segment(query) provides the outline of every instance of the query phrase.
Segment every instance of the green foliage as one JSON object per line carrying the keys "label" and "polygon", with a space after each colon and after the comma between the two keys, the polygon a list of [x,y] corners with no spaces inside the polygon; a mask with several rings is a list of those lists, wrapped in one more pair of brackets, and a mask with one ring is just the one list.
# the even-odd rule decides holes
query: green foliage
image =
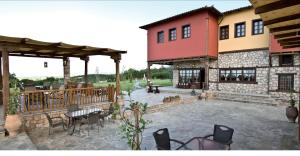
{"label": "green foliage", "polygon": [[289,102],[291,107],[294,107],[296,103],[295,97],[294,97],[293,93],[290,93],[290,98]]}
{"label": "green foliage", "polygon": [[[142,142],[142,134],[148,124],[152,122],[144,119],[143,116],[146,112],[147,108],[147,104],[142,103],[131,100],[131,97],[130,99],[130,103],[129,107],[126,107],[122,115],[122,120],[123,122],[120,128],[122,133],[123,133],[123,138],[126,138],[128,146],[133,150],[139,150],[141,149],[140,146]],[[128,118],[124,115],[126,111],[130,111],[134,116],[134,119],[132,119]],[[131,92],[132,91],[129,91],[129,97]]]}
{"label": "green foliage", "polygon": [[10,88],[9,104],[8,105],[8,114],[13,115],[17,113],[17,108],[19,103],[19,99],[20,91],[17,87],[13,88]]}
{"label": "green foliage", "polygon": [[117,115],[120,114],[120,107],[118,103],[116,103],[112,106],[114,107],[114,112],[112,114],[112,119],[116,119]]}

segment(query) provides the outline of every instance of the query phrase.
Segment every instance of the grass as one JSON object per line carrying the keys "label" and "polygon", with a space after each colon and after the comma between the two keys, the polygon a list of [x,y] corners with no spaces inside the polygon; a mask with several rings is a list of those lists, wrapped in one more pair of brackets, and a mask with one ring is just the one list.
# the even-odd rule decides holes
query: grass
{"label": "grass", "polygon": [[[125,80],[120,82],[121,90],[124,91],[133,90],[134,84],[134,79],[130,84],[130,81],[129,80]],[[172,80],[170,79],[153,79],[152,81],[154,85],[167,86],[172,86]],[[92,84],[96,87],[105,87],[109,85],[115,85],[115,82],[100,82]],[[140,83],[141,87],[146,87],[147,83],[146,80],[140,80]]]}

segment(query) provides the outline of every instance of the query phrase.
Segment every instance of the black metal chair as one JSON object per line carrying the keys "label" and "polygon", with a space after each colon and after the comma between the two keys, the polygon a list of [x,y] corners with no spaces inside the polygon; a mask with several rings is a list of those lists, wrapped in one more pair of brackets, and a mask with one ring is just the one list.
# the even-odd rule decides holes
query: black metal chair
{"label": "black metal chair", "polygon": [[214,142],[215,141],[229,146],[229,150],[230,149],[230,145],[231,145],[233,141],[232,142],[232,138],[234,131],[235,130],[231,128],[223,125],[214,125],[214,130],[213,134],[207,135],[203,138],[208,138],[213,137]]}
{"label": "black metal chair", "polygon": [[[99,118],[104,122],[105,120],[105,118],[110,117],[111,117],[114,112],[114,110],[113,103],[110,103],[109,109],[103,110],[100,114]],[[101,125],[102,127],[104,126],[102,125]]]}
{"label": "black metal chair", "polygon": [[81,126],[87,124],[88,126],[88,135],[89,137],[89,132],[91,127],[96,124],[98,128],[98,134],[99,132],[99,128],[101,124],[99,119],[99,115],[101,114],[98,113],[92,113],[88,115],[87,119],[82,119],[80,123],[80,129],[81,127]]}
{"label": "black metal chair", "polygon": [[64,131],[65,129],[66,131],[66,128],[63,118],[59,116],[57,117],[49,117],[51,116],[47,113],[44,113],[47,118],[47,119],[49,123],[49,136],[51,133],[51,129],[53,133],[53,130],[52,129],[57,127],[62,126]]}
{"label": "black metal chair", "polygon": [[[157,150],[171,150],[171,141],[172,141],[181,145],[182,147],[184,144],[184,143],[180,141],[173,139],[170,138],[169,133],[167,128],[162,128],[164,129],[160,129],[154,132],[153,134],[156,144]],[[177,151],[180,148],[176,148]]]}

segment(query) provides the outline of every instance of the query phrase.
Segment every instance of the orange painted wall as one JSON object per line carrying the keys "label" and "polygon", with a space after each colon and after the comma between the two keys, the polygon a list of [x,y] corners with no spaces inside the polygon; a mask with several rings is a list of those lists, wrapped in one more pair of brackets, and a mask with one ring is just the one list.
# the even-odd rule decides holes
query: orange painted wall
{"label": "orange painted wall", "polygon": [[[208,52],[208,56],[212,56],[217,57],[217,32],[218,28],[217,23],[217,19],[213,16],[208,14],[208,12],[205,12],[168,22],[148,29],[147,40],[148,44],[148,61],[162,60],[171,59],[185,58],[194,57],[206,56],[206,44],[207,42],[208,48],[207,46]],[[190,23],[191,27],[191,37],[187,39],[182,39],[182,26]],[[171,28],[176,28],[177,34],[177,39],[174,41],[169,41],[169,29],[173,29]],[[160,31],[164,31],[164,43],[157,43],[157,33]],[[207,31],[207,25],[206,18],[209,18],[209,31]],[[208,33],[209,38],[206,42],[206,33]]]}
{"label": "orange painted wall", "polygon": [[291,48],[283,49],[281,45],[277,42],[277,38],[276,40],[272,34],[270,34],[270,40],[271,38],[270,42],[270,46],[269,49],[270,53],[276,53],[287,52],[300,51],[300,47],[298,48]]}

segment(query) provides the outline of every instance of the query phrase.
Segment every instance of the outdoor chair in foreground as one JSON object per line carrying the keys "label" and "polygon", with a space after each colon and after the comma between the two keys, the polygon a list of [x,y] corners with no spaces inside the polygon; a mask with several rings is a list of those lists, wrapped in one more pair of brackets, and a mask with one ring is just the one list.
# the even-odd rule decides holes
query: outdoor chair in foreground
{"label": "outdoor chair in foreground", "polygon": [[53,128],[59,127],[62,126],[63,130],[66,130],[66,126],[64,121],[62,117],[49,117],[51,116],[47,113],[44,113],[47,118],[47,119],[49,123],[49,135],[51,134],[51,130],[53,134]]}
{"label": "outdoor chair in foreground", "polygon": [[229,146],[229,150],[230,149],[230,145],[231,145],[233,141],[232,142],[232,138],[234,131],[235,130],[231,128],[223,125],[214,125],[214,130],[213,134],[208,135],[203,138],[208,138],[212,137],[214,141],[224,144]]}
{"label": "outdoor chair in foreground", "polygon": [[[169,133],[167,128],[162,128],[164,129],[160,129],[154,132],[153,135],[157,146],[156,146],[158,150],[171,150],[171,144],[170,142],[172,141],[177,143],[181,145],[184,145],[184,143],[180,141],[173,139],[170,138]],[[180,148],[176,148],[177,151]]]}

